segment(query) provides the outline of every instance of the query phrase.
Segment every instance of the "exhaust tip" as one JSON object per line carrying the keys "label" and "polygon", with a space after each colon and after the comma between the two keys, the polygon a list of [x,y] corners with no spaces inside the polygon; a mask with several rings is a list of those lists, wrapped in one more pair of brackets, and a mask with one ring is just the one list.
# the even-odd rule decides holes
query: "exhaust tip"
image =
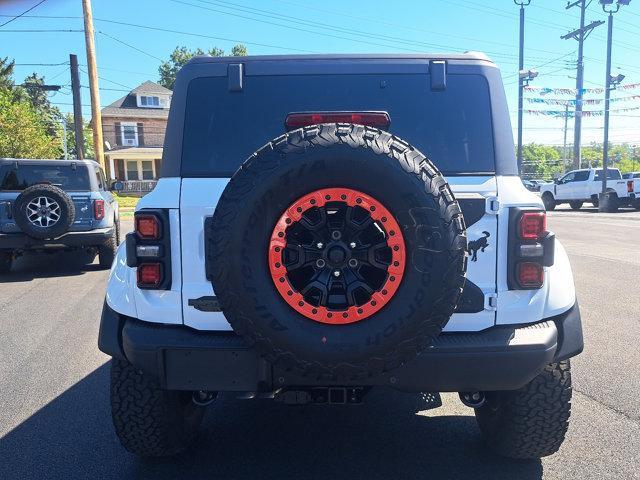
{"label": "exhaust tip", "polygon": [[486,402],[486,398],[484,392],[459,392],[459,396],[462,403],[468,407],[473,408],[479,408],[483,406]]}

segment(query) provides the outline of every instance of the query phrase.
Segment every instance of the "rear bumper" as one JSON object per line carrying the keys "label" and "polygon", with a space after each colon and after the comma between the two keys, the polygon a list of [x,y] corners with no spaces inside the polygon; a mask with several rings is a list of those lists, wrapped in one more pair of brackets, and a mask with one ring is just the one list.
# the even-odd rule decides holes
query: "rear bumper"
{"label": "rear bumper", "polygon": [[0,249],[8,249],[23,250],[45,248],[92,246],[102,244],[112,236],[114,227],[110,227],[88,231],[69,232],[58,238],[42,240],[33,238],[23,233],[18,233],[0,234]]}
{"label": "rear bumper", "polygon": [[100,326],[99,349],[115,357],[124,358],[145,372],[158,378],[163,388],[175,390],[242,391],[271,391],[278,388],[296,386],[369,386],[384,385],[408,392],[441,391],[478,391],[513,390],[521,387],[533,379],[547,364],[577,355],[583,348],[582,328],[578,303],[562,314],[528,326],[501,326],[474,333],[444,333],[439,336],[434,346],[409,363],[387,374],[346,384],[297,377],[289,372],[279,370],[268,363],[240,337],[230,332],[204,332],[185,327],[148,323],[122,316],[110,309],[105,303]]}

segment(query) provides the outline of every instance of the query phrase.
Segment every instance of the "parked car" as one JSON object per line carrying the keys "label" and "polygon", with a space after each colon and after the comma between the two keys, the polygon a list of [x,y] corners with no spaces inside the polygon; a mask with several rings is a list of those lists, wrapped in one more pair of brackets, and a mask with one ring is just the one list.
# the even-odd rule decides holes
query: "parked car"
{"label": "parked car", "polygon": [[523,178],[522,182],[525,187],[528,190],[534,192],[539,191],[539,185],[534,181],[528,180],[524,180]]}
{"label": "parked car", "polygon": [[[553,210],[559,204],[568,203],[573,210],[579,210],[585,202],[591,202],[596,208],[599,204],[599,195],[602,190],[602,178],[603,170],[599,168],[572,170],[551,183],[542,185],[540,191],[546,210]],[[633,191],[629,193],[627,182],[623,180],[620,171],[614,168],[608,168],[606,187],[611,197],[611,209],[615,210],[620,206],[628,204]]]}
{"label": "parked car", "polygon": [[631,179],[640,179],[640,172],[630,172],[622,174],[622,178],[626,180]]}
{"label": "parked car", "polygon": [[42,253],[63,250],[73,250],[89,264],[98,254],[100,266],[107,268],[111,266],[119,241],[119,218],[118,205],[108,188],[104,175],[98,163],[88,160],[33,160],[0,158],[0,273],[9,272],[15,258],[29,251]]}
{"label": "parked car", "polygon": [[493,450],[513,458],[537,458],[555,452],[563,442],[570,414],[571,380],[569,360],[583,348],[580,314],[567,253],[546,225],[546,214],[540,197],[526,190],[519,178],[506,99],[498,68],[482,54],[459,55],[357,55],[194,58],[178,74],[168,122],[161,177],[155,189],[139,201],[134,218],[135,230],[120,247],[109,280],[99,335],[99,349],[113,357],[110,380],[111,410],[116,432],[125,449],[142,456],[164,456],[184,450],[194,437],[205,406],[223,392],[290,403],[360,404],[371,388],[390,387],[406,392],[459,392],[463,402],[474,409],[482,435]]}

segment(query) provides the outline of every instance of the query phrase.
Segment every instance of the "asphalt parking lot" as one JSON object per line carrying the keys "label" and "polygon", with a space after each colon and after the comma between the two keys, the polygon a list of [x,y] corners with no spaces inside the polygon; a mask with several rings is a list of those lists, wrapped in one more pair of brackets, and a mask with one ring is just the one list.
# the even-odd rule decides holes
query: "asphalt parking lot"
{"label": "asphalt parking lot", "polygon": [[574,393],[572,418],[567,440],[558,453],[541,461],[518,462],[501,459],[483,448],[472,411],[461,404],[455,394],[442,395],[443,407],[419,412],[419,397],[388,391],[373,392],[362,407],[288,407],[265,400],[248,402],[224,397],[208,411],[200,436],[191,450],[180,457],[158,461],[141,461],[124,451],[113,433],[108,402],[108,357],[96,349],[98,326],[107,275],[95,265],[79,268],[65,255],[19,259],[12,273],[0,277],[0,479],[57,478],[219,478],[252,479],[258,478],[407,479],[421,478],[562,479],[640,478],[640,247],[640,212],[599,215],[589,210],[575,212],[560,210],[549,214],[549,224],[570,253],[584,323],[586,351],[573,362]]}

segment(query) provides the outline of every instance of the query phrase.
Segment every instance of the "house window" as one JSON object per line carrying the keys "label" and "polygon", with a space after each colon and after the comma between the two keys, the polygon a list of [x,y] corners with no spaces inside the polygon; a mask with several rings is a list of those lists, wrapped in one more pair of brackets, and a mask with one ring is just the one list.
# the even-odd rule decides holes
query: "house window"
{"label": "house window", "polygon": [[153,180],[154,178],[154,174],[153,161],[142,161],[141,163],[141,167],[142,179],[145,180]]}
{"label": "house window", "polygon": [[138,131],[136,123],[121,123],[122,139],[122,145],[127,146],[138,146]]}
{"label": "house window", "polygon": [[125,180],[129,181],[136,180],[154,180],[156,176],[154,161],[152,160],[126,160],[126,171]]}
{"label": "house window", "polygon": [[145,107],[159,107],[160,105],[160,100],[158,96],[140,96],[140,106]]}
{"label": "house window", "polygon": [[138,170],[138,161],[127,161],[126,164],[126,179],[129,180],[139,180],[140,178]]}

